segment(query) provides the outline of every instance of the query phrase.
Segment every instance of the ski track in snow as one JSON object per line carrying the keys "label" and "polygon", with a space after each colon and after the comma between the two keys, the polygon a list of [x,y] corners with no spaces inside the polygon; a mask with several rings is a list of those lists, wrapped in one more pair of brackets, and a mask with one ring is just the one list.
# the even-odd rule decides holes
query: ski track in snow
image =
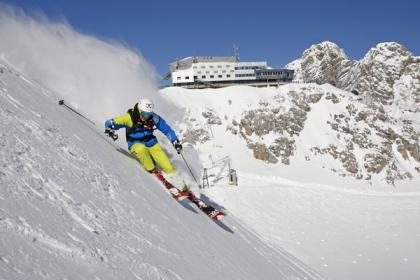
{"label": "ski track in snow", "polygon": [[[31,201],[41,200],[60,211],[62,215],[66,215],[87,232],[94,234],[107,231],[103,226],[116,218],[108,213],[100,213],[104,216],[101,221],[97,221],[99,215],[88,201],[84,203],[76,202],[84,195],[80,193],[67,194],[74,186],[66,186],[51,179],[51,175],[57,173],[65,179],[67,172],[72,177],[83,179],[90,186],[96,186],[95,193],[101,192],[104,199],[116,200],[114,189],[118,184],[116,179],[108,176],[105,170],[89,159],[89,156],[82,151],[74,147],[68,139],[62,137],[59,128],[54,124],[43,118],[42,114],[33,114],[44,121],[44,126],[40,126],[38,122],[25,118],[24,110],[28,108],[7,93],[3,97],[12,105],[11,109],[0,108],[0,115],[5,121],[3,123],[9,125],[1,131],[7,131],[8,135],[13,135],[11,139],[3,139],[1,157],[4,163],[0,179],[1,185],[11,187],[10,191],[1,196],[3,200],[14,196],[22,201],[22,194]],[[107,261],[106,254],[102,253],[100,249],[89,248],[74,235],[68,233],[74,245],[64,243],[42,231],[30,225],[20,216],[15,219],[2,218],[0,222],[2,230],[16,233],[34,243],[41,244],[48,250],[53,250],[62,255],[84,259],[89,259]],[[139,236],[133,236],[139,243],[170,254],[170,252]],[[149,265],[148,269],[155,272],[149,275],[153,279],[163,278],[171,279],[174,277],[165,277],[166,273],[161,274],[159,270]],[[33,203],[33,211],[41,213],[44,212]],[[54,152],[60,156],[59,165],[53,156]],[[31,139],[21,135],[32,135]],[[13,181],[7,180],[14,177]]]}
{"label": "ski track in snow", "polygon": [[41,244],[49,248],[49,249],[56,250],[63,254],[68,255],[72,257],[77,257],[83,259],[87,259],[88,257],[85,252],[79,248],[67,245],[53,238],[40,230],[35,229],[26,222],[24,218],[18,217],[15,221],[7,218],[0,221],[0,224],[3,229],[16,232],[21,235],[35,243],[36,242]]}

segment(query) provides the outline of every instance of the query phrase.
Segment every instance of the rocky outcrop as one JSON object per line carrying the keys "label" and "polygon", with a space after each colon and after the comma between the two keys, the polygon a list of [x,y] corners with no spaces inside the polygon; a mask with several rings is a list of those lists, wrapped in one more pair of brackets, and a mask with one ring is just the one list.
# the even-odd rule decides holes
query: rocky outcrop
{"label": "rocky outcrop", "polygon": [[209,109],[208,109],[202,113],[202,116],[206,119],[208,124],[211,125],[221,125],[222,123],[221,119],[213,110]]}
{"label": "rocky outcrop", "polygon": [[264,144],[260,143],[251,143],[247,146],[252,150],[253,150],[253,154],[255,158],[261,160],[271,163],[276,163],[279,161],[278,160],[270,151]]}
{"label": "rocky outcrop", "polygon": [[[242,136],[247,142],[249,147],[254,150],[254,155],[258,154],[258,159],[264,159],[275,164],[278,161],[273,158],[279,158],[282,163],[287,165],[290,164],[290,158],[294,155],[295,147],[295,138],[298,137],[304,128],[307,117],[307,113],[311,111],[311,105],[320,101],[323,95],[322,93],[313,93],[310,87],[304,87],[302,92],[290,91],[287,94],[287,98],[293,104],[286,113],[282,103],[285,97],[278,95],[272,99],[279,100],[277,105],[269,110],[264,106],[258,109],[245,111],[239,125],[239,130]],[[274,133],[280,136],[267,146],[261,143],[256,143],[252,139],[252,135],[263,137],[271,133]]]}
{"label": "rocky outcrop", "polygon": [[337,87],[350,91],[355,90],[368,98],[368,102],[373,103],[373,102],[388,105],[392,104],[394,99],[394,92],[393,88],[395,84],[400,78],[408,65],[412,64],[414,59],[413,55],[402,45],[395,43],[381,43],[369,51],[363,59],[357,62],[350,62],[338,72],[338,77]]}
{"label": "rocky outcrop", "polygon": [[[383,105],[390,105],[396,100],[401,100],[394,97],[398,94],[402,99],[406,100],[417,96],[417,105],[419,105],[419,94],[420,88],[418,76],[419,74],[419,58],[415,56],[403,46],[394,42],[380,43],[369,51],[361,61],[350,61],[344,51],[335,44],[330,42],[324,42],[312,46],[303,53],[301,58],[287,65],[286,67],[295,70],[296,80],[302,82],[314,82],[320,84],[329,83],[342,89],[362,95],[367,103],[372,104],[379,103]],[[408,96],[400,92],[414,92]],[[411,79],[411,83],[407,83],[407,79]]]}
{"label": "rocky outcrop", "polygon": [[[299,62],[295,62],[295,65],[299,64],[300,69],[295,69],[297,73],[296,74],[298,79],[304,82],[312,82],[320,84],[327,82],[335,85],[337,82],[337,74],[340,71],[342,63],[349,60],[344,51],[335,44],[331,42],[324,42],[319,44],[311,46],[309,49],[305,50]],[[286,68],[292,68],[297,67],[290,63]]]}
{"label": "rocky outcrop", "polygon": [[207,131],[201,128],[196,129],[192,128],[193,129],[188,129],[183,135],[183,141],[194,145],[198,143],[204,143],[210,140],[210,138]]}

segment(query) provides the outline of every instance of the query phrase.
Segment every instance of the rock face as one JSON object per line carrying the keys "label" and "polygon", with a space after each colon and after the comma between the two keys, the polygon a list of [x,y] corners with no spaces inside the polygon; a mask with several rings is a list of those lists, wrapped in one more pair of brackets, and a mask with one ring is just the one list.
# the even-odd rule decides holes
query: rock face
{"label": "rock face", "polygon": [[[239,129],[243,138],[246,139],[249,148],[253,149],[254,155],[257,159],[262,159],[275,164],[279,159],[284,164],[289,164],[291,156],[293,156],[295,148],[295,137],[298,137],[304,128],[304,125],[307,118],[307,114],[311,109],[310,104],[317,103],[321,98],[323,94],[302,94],[295,91],[289,91],[286,96],[293,104],[286,113],[282,103],[285,98],[279,95],[275,97],[273,103],[278,105],[273,108],[268,109],[266,105],[259,109],[255,110],[251,110],[243,112],[243,117],[239,125]],[[273,142],[263,148],[261,143],[256,143],[252,139],[252,135],[263,137],[271,133],[279,135]]]}
{"label": "rock face", "polygon": [[[408,50],[400,44],[393,42],[380,43],[369,51],[361,61],[353,61],[349,60],[345,52],[335,44],[330,42],[325,42],[312,46],[303,53],[302,58],[294,61],[285,67],[295,69],[296,80],[302,82],[314,82],[320,84],[329,83],[347,91],[352,91],[363,96],[368,103],[379,103],[383,105],[390,105],[396,100],[401,100],[395,96],[402,91],[415,93],[409,97],[402,95],[402,99],[411,99],[419,105],[419,92],[420,58],[415,56]],[[407,82],[410,78],[411,82]]]}
{"label": "rock face", "polygon": [[[329,169],[343,177],[349,176],[359,179],[369,180],[375,175],[380,175],[386,183],[391,185],[400,180],[411,179],[418,170],[420,165],[419,131],[413,120],[405,119],[399,115],[393,116],[386,112],[382,106],[370,107],[357,100],[350,92],[335,92],[313,93],[323,91],[322,87],[308,85],[300,87],[301,91],[291,90],[285,95],[286,103],[290,103],[290,107],[286,110],[281,103],[275,103],[279,96],[273,98],[272,108],[261,108],[244,111],[239,126],[240,136],[248,142],[248,147],[253,150],[255,158],[272,163],[290,164],[299,147],[295,146],[298,140],[312,147],[308,150],[298,150],[305,155],[306,160],[319,158],[332,159],[341,165],[340,169],[333,168]],[[309,128],[309,123],[318,127],[328,126],[319,133],[329,135],[328,139],[320,136],[313,135],[314,139],[302,139],[302,133]],[[322,139],[320,144],[311,143],[317,138]],[[414,167],[407,168],[409,162],[415,162]],[[418,118],[419,112],[408,118]],[[332,108],[328,111],[320,110],[319,108]],[[316,115],[309,115],[314,110],[318,111]],[[271,142],[264,139],[271,136]]]}
{"label": "rock face", "polygon": [[312,46],[303,52],[302,58],[293,62],[285,67],[295,69],[296,80],[304,82],[312,82],[320,84],[327,82],[334,85],[337,83],[337,74],[340,70],[343,63],[348,61],[348,58],[344,51],[335,44],[331,42],[325,42]]}
{"label": "rock face", "polygon": [[406,48],[399,44],[395,43],[382,43],[371,49],[361,61],[344,63],[342,68],[338,74],[338,80],[337,87],[347,90],[356,90],[371,100],[368,102],[378,102],[384,105],[392,105],[395,95],[394,90],[394,86],[399,80],[403,74],[407,69],[418,69],[419,63],[419,59],[414,57]]}

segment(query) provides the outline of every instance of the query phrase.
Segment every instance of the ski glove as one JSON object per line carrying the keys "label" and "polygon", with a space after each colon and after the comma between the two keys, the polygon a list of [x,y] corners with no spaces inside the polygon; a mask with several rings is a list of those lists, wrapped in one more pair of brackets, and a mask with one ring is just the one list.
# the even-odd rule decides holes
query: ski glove
{"label": "ski glove", "polygon": [[115,131],[112,127],[108,127],[106,128],[104,133],[115,141],[118,139],[118,135],[114,133],[116,132]]}
{"label": "ski glove", "polygon": [[182,150],[182,146],[178,139],[172,142],[172,143],[178,154],[180,154],[181,150]]}
{"label": "ski glove", "polygon": [[113,119],[108,119],[105,123],[105,128],[110,128],[114,129],[114,126]]}

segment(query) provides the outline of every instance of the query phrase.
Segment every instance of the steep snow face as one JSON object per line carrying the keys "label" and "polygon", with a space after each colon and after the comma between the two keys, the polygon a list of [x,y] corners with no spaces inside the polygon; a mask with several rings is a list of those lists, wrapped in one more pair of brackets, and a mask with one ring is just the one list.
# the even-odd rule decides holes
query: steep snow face
{"label": "steep snow face", "polygon": [[[371,108],[352,94],[329,85],[303,84],[291,84],[275,89],[262,89],[247,87],[233,87],[215,90],[187,90],[179,88],[169,88],[162,90],[161,94],[179,106],[183,106],[186,111],[185,120],[178,125],[183,134],[183,141],[191,143],[200,151],[203,162],[209,162],[209,158],[217,154],[221,157],[229,155],[233,161],[249,172],[254,166],[244,161],[244,154],[270,164],[267,169],[290,178],[300,178],[306,181],[325,183],[333,177],[333,184],[343,185],[343,178],[349,179],[345,185],[363,187],[371,184],[376,188],[396,185],[414,188],[419,185],[420,161],[417,118],[419,113],[401,114],[396,111],[392,116],[380,108]],[[309,170],[303,179],[299,174],[302,169]]]}
{"label": "steep snow face", "polygon": [[221,279],[318,279],[322,277],[282,250],[272,250],[253,234],[228,216],[224,225],[218,225],[188,204],[183,206],[172,199],[163,187],[139,166],[124,149],[106,140],[99,129],[85,122],[63,107],[57,105],[57,95],[45,89],[4,63],[0,62],[0,257],[0,278],[9,279]]}

